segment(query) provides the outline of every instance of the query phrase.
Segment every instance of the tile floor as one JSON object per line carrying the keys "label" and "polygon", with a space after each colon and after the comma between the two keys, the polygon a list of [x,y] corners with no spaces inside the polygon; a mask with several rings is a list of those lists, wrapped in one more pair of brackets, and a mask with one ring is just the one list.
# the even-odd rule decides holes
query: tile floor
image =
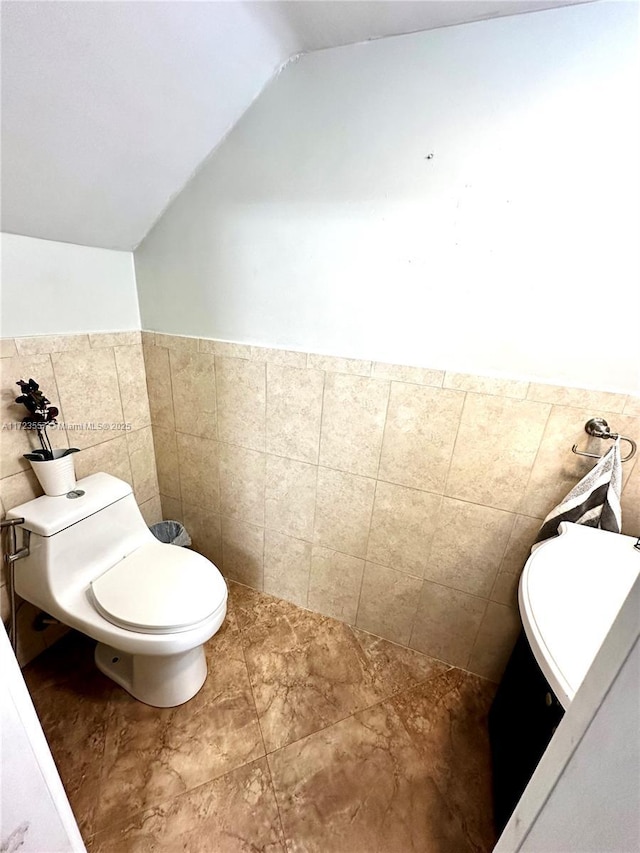
{"label": "tile floor", "polygon": [[490,770],[486,719],[495,686],[479,677],[238,584],[230,583],[229,613],[223,629],[208,643],[209,675],[204,687],[189,703],[174,709],[156,709],[138,702],[94,669],[91,642],[72,632],[26,668],[24,675],[90,853],[153,851],[325,853],[461,853],[491,850],[495,841],[491,817]]}

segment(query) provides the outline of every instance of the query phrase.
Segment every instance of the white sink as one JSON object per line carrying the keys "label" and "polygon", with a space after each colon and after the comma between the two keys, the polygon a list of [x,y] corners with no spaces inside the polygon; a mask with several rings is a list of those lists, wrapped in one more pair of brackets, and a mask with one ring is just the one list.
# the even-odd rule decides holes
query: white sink
{"label": "white sink", "polygon": [[543,543],[529,557],[522,574],[519,587],[519,605],[525,632],[534,655],[546,679],[565,708],[570,705],[640,571],[640,551],[635,548],[636,538],[562,521],[559,536]]}

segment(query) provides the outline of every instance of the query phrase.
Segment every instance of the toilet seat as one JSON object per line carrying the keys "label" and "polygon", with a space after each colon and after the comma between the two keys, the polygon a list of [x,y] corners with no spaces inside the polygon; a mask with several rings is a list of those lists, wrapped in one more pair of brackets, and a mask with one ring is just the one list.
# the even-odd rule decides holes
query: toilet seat
{"label": "toilet seat", "polygon": [[175,546],[154,542],[143,545],[91,582],[90,589],[94,605],[100,614],[111,623],[127,630],[158,634],[186,631],[207,619],[225,603],[227,595],[226,585],[218,569],[201,554]]}

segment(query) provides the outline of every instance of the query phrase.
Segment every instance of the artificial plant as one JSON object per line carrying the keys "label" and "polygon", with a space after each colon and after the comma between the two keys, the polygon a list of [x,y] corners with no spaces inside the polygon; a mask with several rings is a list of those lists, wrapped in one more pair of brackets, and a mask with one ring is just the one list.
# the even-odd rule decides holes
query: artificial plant
{"label": "artificial plant", "polygon": [[46,398],[35,380],[29,378],[28,383],[21,379],[15,383],[20,387],[22,393],[14,402],[25,405],[29,413],[21,420],[26,429],[36,429],[41,446],[30,454],[26,454],[27,458],[38,456],[40,461],[47,461],[55,459],[51,443],[47,433],[47,428],[50,424],[54,424],[59,413],[59,409],[51,405],[50,401]]}

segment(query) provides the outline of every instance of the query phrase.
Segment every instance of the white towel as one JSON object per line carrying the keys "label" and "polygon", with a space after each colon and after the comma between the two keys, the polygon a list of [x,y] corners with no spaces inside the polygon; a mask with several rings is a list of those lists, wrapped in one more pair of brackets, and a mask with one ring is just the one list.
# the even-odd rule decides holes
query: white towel
{"label": "white towel", "polygon": [[621,532],[621,514],[620,499],[622,478],[620,440],[618,437],[611,448],[578,484],[571,490],[560,504],[548,514],[543,523],[531,551],[544,541],[558,535],[558,526],[563,520],[619,533]]}

